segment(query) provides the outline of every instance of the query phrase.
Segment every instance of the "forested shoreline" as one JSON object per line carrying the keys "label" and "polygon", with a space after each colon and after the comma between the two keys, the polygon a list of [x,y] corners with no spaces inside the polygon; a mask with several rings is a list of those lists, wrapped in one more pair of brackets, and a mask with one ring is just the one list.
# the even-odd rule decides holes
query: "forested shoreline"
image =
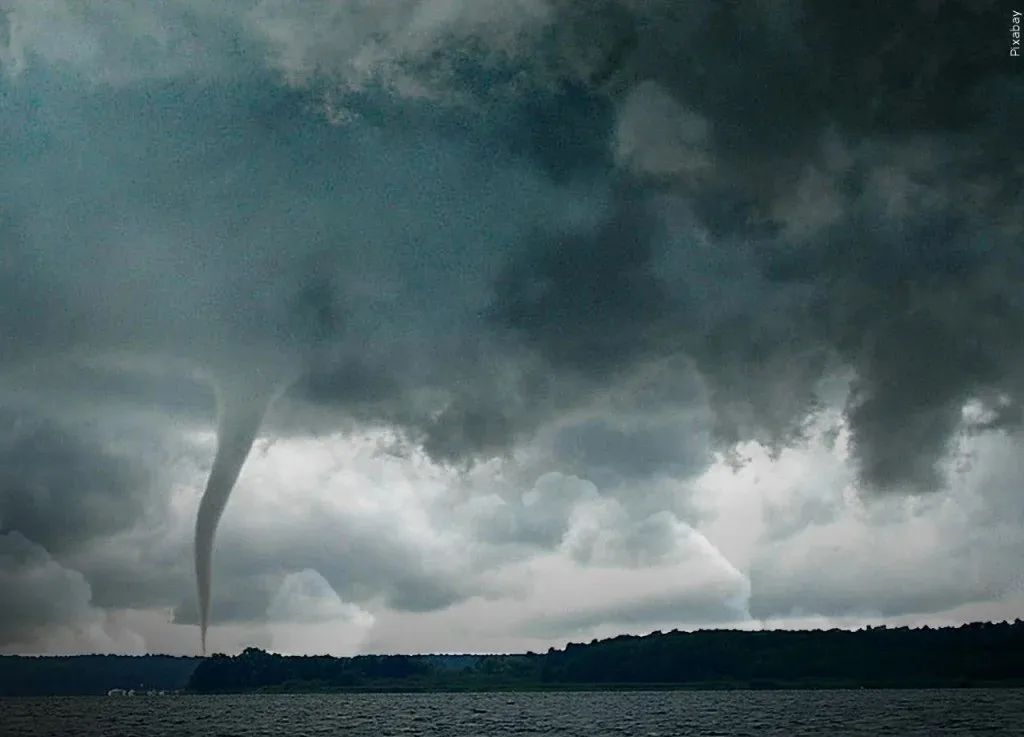
{"label": "forested shoreline", "polygon": [[0,695],[105,694],[111,689],[162,690],[185,693],[533,690],[670,688],[860,688],[1024,687],[1024,620],[1011,623],[978,623],[946,628],[871,627],[859,630],[708,630],[628,635],[536,653],[500,655],[363,655],[354,657],[282,656],[251,647],[236,656],[216,655],[206,658],[144,656],[0,657]]}

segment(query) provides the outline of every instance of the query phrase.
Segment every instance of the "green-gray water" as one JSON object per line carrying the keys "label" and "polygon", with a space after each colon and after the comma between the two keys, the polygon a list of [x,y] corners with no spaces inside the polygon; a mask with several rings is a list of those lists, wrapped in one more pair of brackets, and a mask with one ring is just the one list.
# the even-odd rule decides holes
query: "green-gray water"
{"label": "green-gray water", "polygon": [[606,735],[756,737],[823,735],[1020,735],[1024,717],[1024,689],[966,689],[954,690],[731,691],[438,694],[280,695],[25,698],[0,700],[0,732],[6,737],[78,736],[85,737],[197,735],[247,737],[338,735],[351,736],[428,735],[439,736],[555,735],[602,737]]}

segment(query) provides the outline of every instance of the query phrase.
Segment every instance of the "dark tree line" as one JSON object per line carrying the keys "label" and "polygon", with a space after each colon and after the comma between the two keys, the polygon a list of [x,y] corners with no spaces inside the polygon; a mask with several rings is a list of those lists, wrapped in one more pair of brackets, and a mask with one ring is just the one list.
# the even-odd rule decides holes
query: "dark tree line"
{"label": "dark tree line", "polygon": [[495,655],[367,655],[344,659],[327,656],[287,657],[249,648],[236,657],[217,655],[205,659],[149,656],[0,657],[0,696],[59,694],[103,694],[112,689],[220,692],[372,690],[456,690],[672,687],[691,688],[1024,686],[1024,621],[1002,624],[979,623],[952,628],[867,628],[862,630],[770,631],[707,630],[618,637],[550,650],[545,654]]}
{"label": "dark tree line", "polygon": [[360,656],[355,658],[285,657],[250,648],[238,657],[216,656],[204,661],[194,673],[189,686],[195,691],[534,688],[661,686],[727,688],[816,687],[953,687],[979,685],[1024,685],[1024,620],[1011,624],[974,624],[953,628],[867,628],[862,630],[766,631],[710,630],[620,637],[548,650],[546,654],[467,656]]}
{"label": "dark tree line", "polygon": [[644,637],[622,636],[588,645],[570,644],[565,650],[548,652],[540,676],[545,683],[658,684],[688,684],[762,686],[956,686],[1018,682],[1024,685],[1024,621],[1009,624],[969,624],[958,628],[918,629],[880,627],[854,631],[836,629],[824,631],[712,631],[656,633]]}
{"label": "dark tree line", "polygon": [[353,687],[370,682],[389,682],[414,680],[431,674],[435,671],[425,659],[406,655],[360,656],[349,658],[338,658],[327,656],[284,656],[268,653],[256,648],[248,648],[237,656],[215,655],[203,661],[193,674],[189,684],[191,690],[202,692],[259,690],[269,687],[301,682],[309,686],[334,687]]}

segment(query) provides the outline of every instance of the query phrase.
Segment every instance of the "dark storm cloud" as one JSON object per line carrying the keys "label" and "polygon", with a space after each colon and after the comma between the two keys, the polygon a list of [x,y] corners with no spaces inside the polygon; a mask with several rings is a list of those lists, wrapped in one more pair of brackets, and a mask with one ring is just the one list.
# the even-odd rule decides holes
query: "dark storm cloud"
{"label": "dark storm cloud", "polygon": [[16,644],[26,645],[38,638],[45,638],[49,630],[58,627],[77,627],[89,624],[95,613],[90,606],[90,587],[81,574],[62,567],[50,557],[44,549],[17,532],[0,532],[0,589],[4,597],[4,606],[0,608],[0,647]]}
{"label": "dark storm cloud", "polygon": [[[1019,379],[1004,357],[1021,310],[992,271],[1020,273],[1011,218],[1014,170],[994,165],[1014,123],[998,92],[1004,68],[986,47],[954,67],[960,49],[984,30],[984,14],[949,4],[937,24],[927,10],[889,9],[881,20],[813,4],[743,12],[733,6],[609,3],[581,14],[573,3],[552,3],[552,35],[524,33],[511,55],[464,57],[431,81],[456,96],[432,109],[418,101],[396,101],[387,85],[342,97],[356,122],[329,126],[310,91],[282,88],[262,73],[204,82],[164,80],[68,95],[68,79],[28,68],[12,85],[8,149],[20,152],[7,182],[19,182],[3,220],[10,233],[10,355],[49,346],[183,357],[214,373],[264,364],[283,376],[300,376],[290,394],[403,426],[438,459],[496,453],[593,389],[665,356],[689,355],[711,394],[718,439],[786,443],[815,405],[813,383],[834,367],[850,366],[858,377],[848,414],[865,483],[932,488],[961,404],[979,392],[1015,393]],[[500,227],[494,205],[546,187],[582,213],[559,221],[535,199],[520,204],[518,227]],[[925,51],[897,29],[924,25],[941,51]],[[477,194],[452,182],[484,176],[484,158],[498,175]],[[840,60],[836,35],[855,37],[865,54]],[[951,298],[968,310],[954,321],[934,312]],[[987,322],[983,356],[971,357],[978,321]],[[516,353],[516,343],[545,357],[557,374]],[[60,261],[39,257],[70,232]],[[80,145],[81,130],[120,132]],[[310,90],[330,89],[330,64]],[[402,75],[428,74],[403,56]],[[955,196],[963,187],[978,193],[969,207]],[[646,148],[655,146],[664,162],[656,172]],[[519,366],[511,383],[493,365]],[[612,173],[615,150],[631,163]],[[35,321],[22,317],[41,293]],[[431,154],[415,138],[441,145]]]}
{"label": "dark storm cloud", "polygon": [[[406,130],[392,122],[332,127],[308,98],[259,78],[197,85],[173,81],[136,87],[69,92],[70,80],[54,74],[27,72],[13,82],[8,108],[5,224],[11,222],[3,275],[12,287],[4,299],[9,376],[33,384],[34,362],[57,355],[76,360],[174,361],[208,372],[221,381],[239,372],[268,371],[298,377],[298,391],[317,401],[361,405],[384,399],[375,411],[391,420],[404,411],[409,426],[448,424],[431,418],[446,405],[445,397],[419,409],[410,395],[423,386],[452,394],[446,375],[472,379],[473,366],[460,365],[449,330],[464,331],[505,237],[523,227],[524,217],[497,223],[514,191],[522,213],[553,215],[558,203],[541,204],[550,187],[530,168],[511,160],[492,176],[479,146],[448,143],[427,123]],[[473,410],[451,407],[446,413],[474,430]],[[456,442],[439,430],[438,453]],[[471,183],[487,176],[483,189]]]}
{"label": "dark storm cloud", "polygon": [[549,238],[537,233],[529,234],[524,247],[497,280],[493,310],[495,321],[521,335],[525,341],[565,368],[602,374],[638,359],[660,341],[649,333],[669,307],[667,295],[652,268],[652,221],[640,208],[626,205],[612,214],[594,232]]}
{"label": "dark storm cloud", "polygon": [[705,467],[708,461],[707,441],[698,428],[693,427],[685,420],[654,421],[638,423],[624,422],[617,425],[605,420],[594,420],[561,429],[555,439],[554,454],[570,463],[578,474],[591,476],[597,484],[619,478],[627,480],[640,479],[653,475],[663,475],[675,478],[684,478],[696,470]]}
{"label": "dark storm cloud", "polygon": [[131,526],[140,515],[151,488],[151,477],[135,459],[112,453],[97,442],[48,420],[0,410],[0,530],[18,533],[53,554],[65,553],[95,537],[115,533]]}
{"label": "dark storm cloud", "polygon": [[[1021,81],[991,38],[999,31],[994,3],[894,3],[867,13],[824,2],[757,3],[528,0],[520,2],[280,3],[267,0],[207,8],[171,3],[152,9],[114,2],[100,10],[17,1],[1,12],[0,217],[0,401],[36,403],[44,414],[149,407],[205,422],[212,414],[212,390],[276,383],[284,392],[265,424],[269,434],[317,432],[356,424],[395,427],[437,461],[455,464],[509,453],[558,421],[550,465],[612,486],[663,473],[689,475],[735,442],[753,438],[778,451],[798,438],[820,403],[818,381],[850,372],[854,378],[845,414],[863,487],[935,490],[968,400],[988,410],[975,429],[1020,426],[1024,169],[1010,152],[1023,122]],[[57,425],[4,434],[4,525],[55,551],[138,518],[138,479],[91,442],[67,439]],[[382,569],[392,605],[413,610],[442,606],[464,594],[414,566],[415,556],[379,551],[362,570],[327,577],[340,593],[369,596]],[[661,416],[676,411],[702,418],[694,440]],[[25,480],[34,478],[65,506],[39,507]],[[557,532],[523,523],[519,532],[550,544]],[[608,416],[564,420],[597,404]],[[309,568],[324,563],[308,551],[299,556]]]}
{"label": "dark storm cloud", "polygon": [[[683,274],[706,267],[705,255],[685,239],[654,239],[656,208],[637,209],[630,220],[613,214],[604,228],[563,238],[535,257],[516,256],[494,292],[498,316],[556,364],[596,376],[661,352],[687,351],[705,378],[718,408],[718,434],[729,442],[751,436],[784,444],[816,404],[812,385],[831,368],[846,364],[858,374],[847,415],[863,482],[873,487],[931,489],[942,484],[936,465],[946,454],[964,401],[988,393],[1018,394],[1021,382],[1017,336],[1023,312],[1013,285],[1024,273],[1020,252],[1021,165],[1005,159],[1021,115],[1006,108],[1007,91],[1021,87],[990,40],[991,9],[968,3],[892,6],[877,14],[854,13],[823,3],[791,4],[766,13],[733,5],[649,3],[623,26],[628,41],[603,89],[612,95],[654,82],[667,101],[645,87],[650,130],[661,132],[667,114],[692,132],[678,140],[674,169],[642,153],[646,144],[666,155],[665,141],[627,141],[636,173],[652,191],[670,191],[716,242],[717,277],[747,281],[749,301],[737,305],[720,285],[668,284],[654,264],[669,262]],[[582,21],[600,29],[609,20],[597,11]],[[693,163],[706,154],[713,166]]]}

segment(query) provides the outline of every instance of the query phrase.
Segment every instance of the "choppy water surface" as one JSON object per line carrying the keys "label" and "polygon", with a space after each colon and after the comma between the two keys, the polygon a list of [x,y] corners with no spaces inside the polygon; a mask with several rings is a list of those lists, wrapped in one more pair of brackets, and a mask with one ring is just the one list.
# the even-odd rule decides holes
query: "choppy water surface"
{"label": "choppy water surface", "polygon": [[702,735],[723,737],[825,735],[1024,735],[1024,690],[978,690],[874,691],[589,692],[585,693],[290,695],[123,697],[96,697],[0,700],[0,733],[6,737],[56,735],[106,736],[121,735],[297,736],[340,735],[383,737],[391,735],[483,736],[488,735],[578,735],[582,737],[613,735],[665,736]]}

